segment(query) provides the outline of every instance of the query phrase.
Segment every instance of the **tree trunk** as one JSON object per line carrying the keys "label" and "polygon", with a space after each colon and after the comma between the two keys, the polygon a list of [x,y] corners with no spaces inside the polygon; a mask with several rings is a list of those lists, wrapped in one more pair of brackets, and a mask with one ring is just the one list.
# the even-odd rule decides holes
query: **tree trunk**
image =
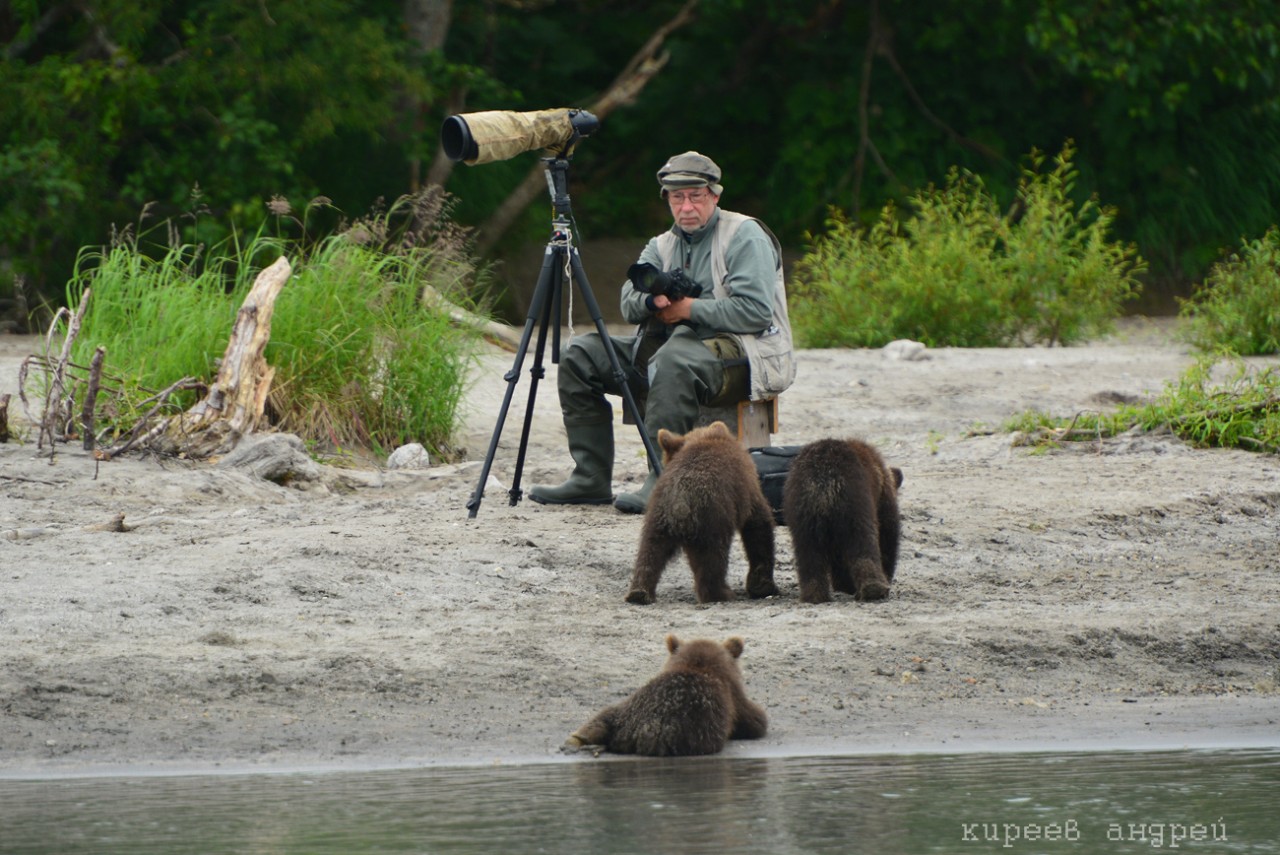
{"label": "tree trunk", "polygon": [[[414,56],[420,58],[432,52],[442,51],[451,21],[452,0],[405,0],[403,8],[405,27],[413,49]],[[416,139],[421,139],[425,128],[425,120],[428,106],[414,99],[408,107],[412,113]],[[422,186],[422,159],[415,148],[410,160],[410,192],[417,192]],[[440,174],[440,162],[442,155],[438,152],[437,161],[430,169],[426,182],[442,184],[448,173],[447,169]]]}

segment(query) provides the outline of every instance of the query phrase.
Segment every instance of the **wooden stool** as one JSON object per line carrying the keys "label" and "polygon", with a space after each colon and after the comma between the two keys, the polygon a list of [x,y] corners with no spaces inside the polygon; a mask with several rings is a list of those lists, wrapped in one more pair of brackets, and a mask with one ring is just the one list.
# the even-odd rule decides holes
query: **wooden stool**
{"label": "wooden stool", "polygon": [[[746,400],[733,405],[714,408],[701,407],[694,427],[706,426],[715,421],[722,421],[737,438],[744,448],[767,447],[771,445],[771,434],[778,432],[778,406],[776,397],[760,400]],[[623,407],[623,423],[632,426],[635,422]]]}
{"label": "wooden stool", "polygon": [[776,398],[742,401],[734,405],[718,408],[702,408],[695,425],[704,426],[716,421],[723,421],[731,432],[735,432],[740,443],[744,448],[767,447],[771,445],[771,434],[778,432],[778,403]]}

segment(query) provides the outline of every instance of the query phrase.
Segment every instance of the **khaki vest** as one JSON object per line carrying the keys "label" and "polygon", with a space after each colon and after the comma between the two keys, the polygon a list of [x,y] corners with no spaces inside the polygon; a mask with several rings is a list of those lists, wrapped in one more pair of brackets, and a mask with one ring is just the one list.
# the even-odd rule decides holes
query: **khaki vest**
{"label": "khaki vest", "polygon": [[[756,334],[732,334],[740,343],[749,364],[751,399],[758,400],[775,396],[788,388],[794,381],[796,370],[786,296],[780,243],[763,222],[755,219],[773,243],[778,260],[770,328]],[[718,300],[731,295],[725,283],[727,278],[726,249],[740,226],[752,217],[722,209],[711,242],[711,262],[714,281],[713,292]],[[671,269],[679,254],[679,238],[669,231],[657,237],[657,247],[665,270]]]}

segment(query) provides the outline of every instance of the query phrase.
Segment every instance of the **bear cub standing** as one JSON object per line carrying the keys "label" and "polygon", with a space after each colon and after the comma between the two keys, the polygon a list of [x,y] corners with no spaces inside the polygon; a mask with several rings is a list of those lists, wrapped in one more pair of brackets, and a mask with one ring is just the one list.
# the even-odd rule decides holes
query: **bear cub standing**
{"label": "bear cub standing", "polygon": [[783,512],[791,533],[801,600],[808,603],[830,602],[833,588],[863,601],[885,599],[894,576],[900,537],[900,516],[896,490],[902,483],[902,470],[888,467],[876,449],[860,440],[823,439],[804,446],[792,461],[783,489]]}
{"label": "bear cub standing", "polygon": [[734,595],[726,583],[730,550],[735,532],[740,532],[749,565],[745,588],[752,598],[770,597],[778,592],[773,579],[775,555],[774,520],[748,452],[739,445],[724,423],[718,421],[682,435],[659,429],[658,441],[663,450],[664,468],[653,488],[645,514],[639,548],[626,601],[640,606],[654,603],[657,582],[677,551],[683,549],[693,574],[697,602],[729,601]]}
{"label": "bear cub standing", "polygon": [[605,709],[569,737],[563,749],[570,752],[588,746],[600,746],[613,753],[659,756],[707,755],[720,752],[729,739],[755,739],[766,735],[767,717],[764,709],[747,699],[739,662],[745,644],[739,637],[731,637],[722,644],[705,639],[682,642],[673,633],[665,638],[670,656],[661,672],[624,701]]}

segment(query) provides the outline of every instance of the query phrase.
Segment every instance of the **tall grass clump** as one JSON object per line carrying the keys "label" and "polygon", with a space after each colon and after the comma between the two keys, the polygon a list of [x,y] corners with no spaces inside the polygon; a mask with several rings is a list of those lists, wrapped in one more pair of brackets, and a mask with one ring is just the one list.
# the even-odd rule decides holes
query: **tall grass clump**
{"label": "tall grass clump", "polygon": [[1203,283],[1194,290],[1190,299],[1181,301],[1179,316],[1186,320],[1184,334],[1192,345],[1203,351],[1227,350],[1244,356],[1280,353],[1280,228],[1272,226],[1261,239],[1243,241],[1240,249],[1212,267]]}
{"label": "tall grass clump", "polygon": [[422,288],[432,282],[429,253],[388,254],[353,241],[351,231],[323,240],[278,298],[266,360],[277,370],[268,403],[278,428],[337,447],[368,447],[384,451],[415,440],[439,452],[448,448],[465,384],[467,368],[475,351],[475,335],[453,324],[446,314],[423,308]]}
{"label": "tall grass clump", "polygon": [[1108,238],[1115,212],[1092,199],[1078,206],[1072,198],[1077,173],[1070,162],[1075,149],[1068,142],[1047,172],[1042,170],[1045,158],[1034,150],[1018,186],[1014,207],[1005,215],[979,176],[953,168],[942,188],[931,186],[909,197],[906,216],[890,203],[867,229],[856,227],[840,211],[832,211],[827,232],[813,240],[811,250],[797,263],[793,277],[792,318],[798,340],[805,347],[876,347],[898,338],[911,338],[932,346],[1003,346],[1034,343],[1069,344],[1109,330],[1124,301],[1136,296],[1145,264],[1132,245],[1119,244]]}
{"label": "tall grass clump", "polygon": [[[69,307],[78,307],[90,294],[71,354],[72,363],[88,365],[97,346],[104,348],[114,394],[104,401],[106,419],[124,423],[139,414],[138,408],[145,399],[185,377],[211,382],[217,360],[223,355],[239,302],[248,291],[255,269],[249,260],[267,255],[272,262],[281,252],[276,242],[262,238],[245,247],[232,242],[207,256],[201,245],[177,244],[150,250],[128,229],[116,237],[108,248],[82,248],[66,292]],[[195,403],[195,391],[178,392],[170,401],[172,411]]]}
{"label": "tall grass clump", "polygon": [[[475,307],[467,292],[482,274],[468,254],[464,233],[449,222],[447,198],[437,191],[401,199],[396,205],[317,240],[284,236],[280,225],[299,224],[284,200],[273,199],[269,210],[277,217],[277,235],[260,234],[243,244],[234,239],[205,254],[199,247],[175,246],[148,255],[135,239],[124,241],[101,253],[86,252],[67,295],[73,307],[92,289],[72,359],[83,365],[97,346],[106,348],[106,364],[123,402],[105,417],[126,421],[146,396],[187,376],[213,381],[237,312],[260,270],[284,254],[292,258],[294,274],[276,298],[265,358],[275,371],[265,411],[272,428],[294,433],[323,449],[368,449],[382,453],[413,440],[440,454],[449,454],[468,369],[481,341],[479,331],[456,325],[434,299],[440,296]],[[195,395],[189,394],[174,406],[188,406]]]}

